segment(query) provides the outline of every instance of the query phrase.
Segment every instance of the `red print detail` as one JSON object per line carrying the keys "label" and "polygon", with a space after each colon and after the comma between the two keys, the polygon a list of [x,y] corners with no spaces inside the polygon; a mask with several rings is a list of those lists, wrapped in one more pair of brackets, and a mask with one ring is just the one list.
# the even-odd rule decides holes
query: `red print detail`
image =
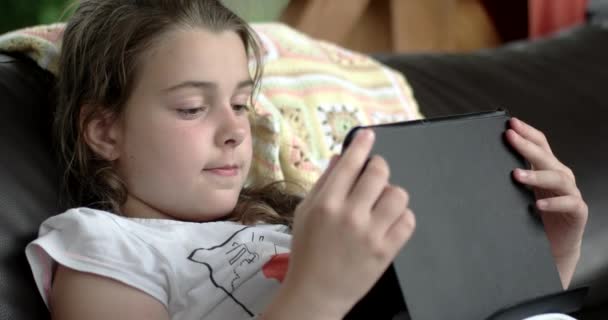
{"label": "red print detail", "polygon": [[285,277],[287,270],[289,259],[289,253],[279,254],[275,255],[263,266],[262,270],[265,277],[271,279],[273,278],[277,280],[282,283]]}

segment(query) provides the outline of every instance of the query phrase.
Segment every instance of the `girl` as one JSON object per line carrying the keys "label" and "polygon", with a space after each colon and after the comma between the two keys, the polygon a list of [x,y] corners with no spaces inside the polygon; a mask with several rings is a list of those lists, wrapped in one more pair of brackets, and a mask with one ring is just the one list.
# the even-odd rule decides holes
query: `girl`
{"label": "girl", "polygon": [[[282,184],[244,185],[252,161],[251,98],[260,81],[260,52],[253,33],[245,22],[214,0],[82,0],[65,31],[61,56],[55,128],[66,173],[66,189],[74,206],[81,206],[47,220],[40,228],[40,237],[27,247],[26,252],[40,291],[54,319],[234,319],[260,316],[265,319],[341,319],[371,287],[414,231],[415,221],[405,190],[389,184],[389,168],[382,158],[374,156],[364,168],[374,139],[373,132],[363,130],[341,156],[333,158],[327,170],[303,199]],[[541,132],[515,119],[506,135],[511,144],[533,165],[534,170],[515,170],[515,178],[534,188],[563,284],[567,288],[578,260],[587,211],[571,171],[555,158]],[[251,78],[248,67],[248,53],[256,58],[256,70]]]}

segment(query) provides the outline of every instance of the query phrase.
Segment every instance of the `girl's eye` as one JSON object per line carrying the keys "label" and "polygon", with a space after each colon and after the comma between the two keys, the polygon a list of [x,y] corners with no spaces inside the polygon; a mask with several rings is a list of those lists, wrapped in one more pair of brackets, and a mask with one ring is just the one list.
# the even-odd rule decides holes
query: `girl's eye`
{"label": "girl's eye", "polygon": [[249,111],[249,106],[244,104],[235,104],[237,105],[233,105],[233,109],[238,113],[245,112]]}
{"label": "girl's eye", "polygon": [[181,109],[177,109],[178,114],[184,118],[187,119],[191,119],[195,118],[206,109],[202,107],[197,107],[199,108],[191,108]]}

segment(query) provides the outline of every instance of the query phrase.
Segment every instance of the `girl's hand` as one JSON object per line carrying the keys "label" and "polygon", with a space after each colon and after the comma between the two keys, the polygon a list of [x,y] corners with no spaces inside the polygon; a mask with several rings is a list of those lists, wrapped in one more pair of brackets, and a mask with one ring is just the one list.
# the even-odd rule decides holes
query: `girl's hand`
{"label": "girl's hand", "polygon": [[580,255],[582,238],[588,215],[588,208],[577,187],[573,171],[563,164],[554,156],[548,143],[543,133],[518,119],[512,118],[510,122],[511,129],[507,130],[506,135],[508,141],[532,166],[531,170],[517,169],[513,172],[516,180],[533,188],[537,200],[536,205],[542,219],[560,275],[563,287],[567,288],[570,282]]}
{"label": "girl's hand", "polygon": [[[374,140],[373,130],[361,130],[340,158],[333,158],[328,168],[295,211],[292,250],[287,274],[278,297],[284,304],[293,301],[305,309],[297,316],[308,319],[341,319],[352,307],[373,285],[387,268],[399,250],[411,236],[415,225],[414,215],[408,208],[408,195],[403,189],[389,184],[389,167],[381,157],[375,156],[365,165]],[[292,312],[288,317],[294,319]]]}

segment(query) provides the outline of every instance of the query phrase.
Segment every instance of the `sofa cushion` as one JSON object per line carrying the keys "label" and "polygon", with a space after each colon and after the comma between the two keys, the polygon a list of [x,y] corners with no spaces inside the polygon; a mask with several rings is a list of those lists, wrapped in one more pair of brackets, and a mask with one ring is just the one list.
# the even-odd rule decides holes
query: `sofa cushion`
{"label": "sofa cushion", "polygon": [[51,148],[50,130],[51,120],[51,111],[49,101],[50,76],[29,59],[18,58],[0,54],[0,216],[2,220],[0,227],[0,293],[0,319],[46,319],[48,313],[38,293],[25,257],[24,249],[26,244],[36,237],[40,223],[48,217],[61,211],[58,202],[58,171]]}

